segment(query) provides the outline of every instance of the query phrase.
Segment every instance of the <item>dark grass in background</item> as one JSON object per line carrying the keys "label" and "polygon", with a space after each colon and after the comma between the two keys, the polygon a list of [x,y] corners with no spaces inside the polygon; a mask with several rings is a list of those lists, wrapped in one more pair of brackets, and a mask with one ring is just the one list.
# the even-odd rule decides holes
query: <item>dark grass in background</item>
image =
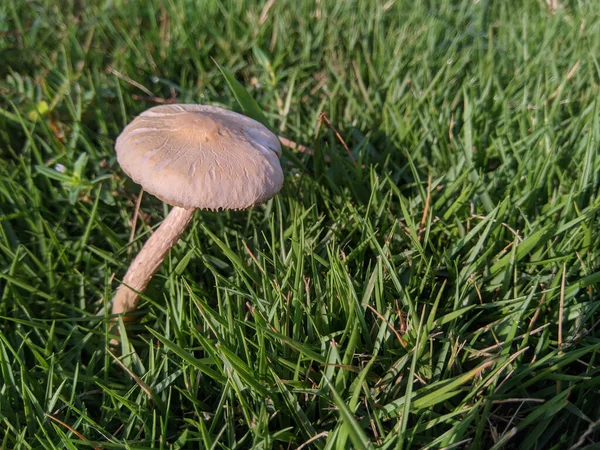
{"label": "dark grass in background", "polygon": [[[17,1],[0,5],[0,448],[77,448],[94,445],[110,448],[450,448],[584,448],[599,439],[600,202],[599,107],[600,10],[594,2],[561,1],[554,12],[542,1],[184,1]],[[240,110],[213,58],[235,76],[264,110],[268,120],[281,135],[314,148],[314,155],[284,152],[285,187],[272,202],[247,212],[200,212],[147,291],[131,340],[125,340],[120,366],[107,352],[107,303],[136,251],[167,212],[164,204],[145,194],[132,244],[129,240],[139,188],[119,170],[113,150],[115,136],[136,114],[162,101],[214,104]],[[319,118],[323,112],[351,150],[350,157],[332,128]]]}

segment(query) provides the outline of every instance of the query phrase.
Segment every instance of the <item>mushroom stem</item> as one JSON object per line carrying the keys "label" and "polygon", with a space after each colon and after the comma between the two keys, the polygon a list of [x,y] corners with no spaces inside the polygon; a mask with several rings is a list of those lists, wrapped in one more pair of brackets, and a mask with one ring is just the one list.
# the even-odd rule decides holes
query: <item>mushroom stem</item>
{"label": "mushroom stem", "polygon": [[139,294],[144,291],[155,273],[157,272],[170,249],[174,246],[192,218],[195,212],[194,208],[186,209],[175,206],[159,227],[147,241],[140,252],[131,264],[113,299],[112,314],[119,314],[134,311],[139,303]]}

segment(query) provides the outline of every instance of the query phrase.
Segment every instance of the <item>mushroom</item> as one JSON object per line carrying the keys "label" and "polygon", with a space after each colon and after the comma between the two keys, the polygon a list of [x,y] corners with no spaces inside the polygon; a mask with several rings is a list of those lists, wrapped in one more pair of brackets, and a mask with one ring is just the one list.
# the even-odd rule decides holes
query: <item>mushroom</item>
{"label": "mushroom", "polygon": [[282,188],[283,174],[279,160],[281,149],[278,138],[259,122],[237,113],[213,106],[185,104],[172,104],[153,107],[136,117],[117,138],[116,147],[117,159],[123,170],[147,191],[173,207],[158,229],[152,234],[130,266],[114,297],[112,313],[119,314],[134,311],[139,303],[139,294],[144,291],[169,251],[175,244],[194,215],[195,208],[215,210],[241,210],[267,201]]}

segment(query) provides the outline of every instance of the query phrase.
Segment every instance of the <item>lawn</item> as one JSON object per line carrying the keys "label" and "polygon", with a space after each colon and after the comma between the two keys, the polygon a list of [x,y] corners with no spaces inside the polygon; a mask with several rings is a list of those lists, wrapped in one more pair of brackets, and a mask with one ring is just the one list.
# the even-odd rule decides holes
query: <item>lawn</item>
{"label": "lawn", "polygon": [[[347,0],[165,0],[17,0],[0,4],[0,449],[246,449],[442,449],[598,449],[600,427],[600,9],[595,1],[559,0],[555,9],[542,0]],[[283,148],[284,188],[274,199],[249,211],[221,212],[199,211],[144,295],[137,318],[118,348],[110,349],[110,307],[113,294],[133,257],[170,208],[142,190],[119,169],[113,145],[122,128],[143,110],[164,102],[202,103],[243,110],[219,65],[245,88],[278,134],[307,148]]]}

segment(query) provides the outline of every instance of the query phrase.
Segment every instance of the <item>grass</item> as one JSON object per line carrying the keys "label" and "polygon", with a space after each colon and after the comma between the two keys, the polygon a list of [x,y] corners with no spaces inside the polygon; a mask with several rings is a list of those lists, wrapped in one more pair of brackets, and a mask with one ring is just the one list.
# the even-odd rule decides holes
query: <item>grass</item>
{"label": "grass", "polygon": [[[0,449],[146,448],[269,449],[455,448],[592,449],[600,439],[600,291],[600,105],[600,13],[593,2],[561,1],[554,12],[542,1],[330,1],[170,0],[165,2],[20,0],[0,3]],[[284,150],[285,187],[266,205],[244,212],[197,212],[192,224],[146,292],[139,319],[118,355],[107,352],[110,299],[132,257],[169,208],[148,194],[142,197],[140,219],[131,227],[140,189],[119,170],[113,148],[115,138],[132,117],[164,98],[241,108],[214,60],[235,77],[263,109],[267,120],[281,135],[314,149],[314,155]]]}

